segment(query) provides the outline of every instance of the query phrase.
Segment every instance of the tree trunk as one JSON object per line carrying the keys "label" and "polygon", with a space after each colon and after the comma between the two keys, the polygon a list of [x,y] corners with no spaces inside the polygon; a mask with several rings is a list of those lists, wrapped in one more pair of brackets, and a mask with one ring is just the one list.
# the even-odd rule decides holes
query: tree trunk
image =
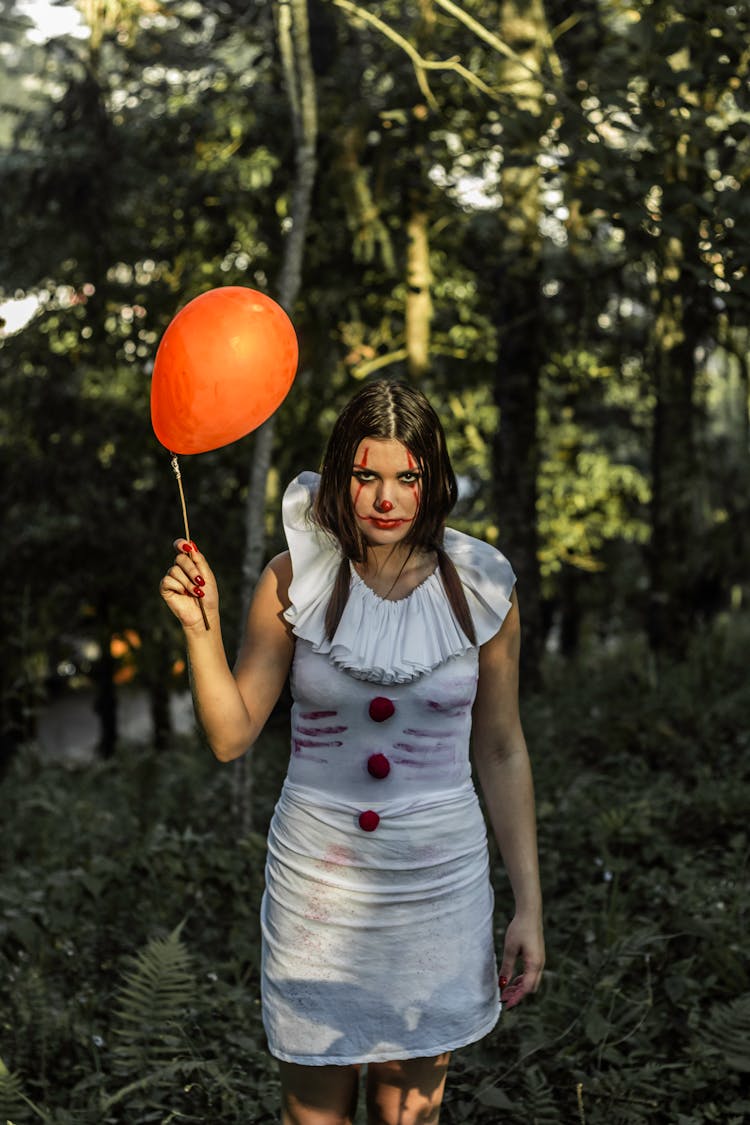
{"label": "tree trunk", "polygon": [[658,298],[659,306],[654,328],[654,378],[655,400],[652,443],[652,532],[649,555],[650,569],[650,598],[647,633],[652,651],[681,655],[691,632],[693,613],[695,543],[698,530],[694,392],[696,351],[700,330],[697,315],[686,315],[685,294],[691,284],[682,271],[683,247],[673,237],[667,243]]}
{"label": "tree trunk", "polygon": [[[306,237],[312,193],[316,174],[317,118],[316,90],[310,47],[307,0],[289,0],[276,3],[277,34],[290,108],[293,134],[295,142],[296,174],[291,207],[291,228],[286,239],[278,286],[279,302],[291,315],[300,290]],[[261,573],[265,554],[265,508],[267,480],[273,449],[275,421],[273,416],[255,433],[246,512],[246,538],[242,569],[243,591],[243,612],[240,630],[242,634],[253,590]],[[233,793],[234,806],[243,832],[249,831],[252,825],[251,805],[252,775],[249,761],[243,757],[236,766]]]}
{"label": "tree trunk", "polygon": [[[315,82],[310,51],[307,6],[306,0],[292,0],[277,4],[278,39],[291,111],[293,133],[296,145],[296,175],[291,208],[292,225],[286,240],[278,287],[278,300],[291,315],[300,289],[306,235],[316,171],[317,117]],[[274,420],[273,415],[255,434],[246,513],[246,542],[242,571],[245,612],[262,569],[265,549],[265,506],[266,484],[273,450]]]}
{"label": "tree trunk", "polygon": [[150,644],[149,665],[145,679],[148,696],[154,747],[160,751],[169,748],[173,732],[173,727],[170,707],[171,691],[171,671],[170,652],[167,634],[163,628],[154,631]]}
{"label": "tree trunk", "polygon": [[430,329],[432,314],[431,284],[432,276],[430,267],[428,226],[429,220],[427,211],[415,204],[410,213],[407,226],[407,286],[406,309],[406,342],[408,370],[411,377],[418,378],[429,369]]}
{"label": "tree trunk", "polygon": [[531,270],[523,276],[507,275],[499,285],[497,312],[501,334],[498,363],[493,391],[494,401],[499,409],[500,421],[493,440],[493,455],[495,491],[494,500],[501,537],[500,546],[509,556],[517,576],[523,629],[521,671],[524,688],[536,689],[541,681],[541,660],[544,633],[542,615],[536,508],[539,456],[537,426],[540,356],[537,302],[538,286],[537,270]]}
{"label": "tree trunk", "polygon": [[581,609],[579,597],[580,584],[582,572],[577,568],[563,563],[560,579],[560,654],[567,658],[574,657],[578,651],[579,647],[581,624]]}
{"label": "tree trunk", "polygon": [[[540,196],[540,174],[536,158],[539,136],[530,136],[524,151],[505,164],[501,177],[502,206],[499,267],[495,277],[495,321],[498,330],[499,350],[493,394],[501,418],[493,443],[495,501],[502,548],[507,551],[517,575],[523,627],[521,670],[523,687],[532,689],[540,685],[543,630],[536,507],[539,456],[537,426],[542,334],[540,300],[541,277]],[[518,108],[539,119],[539,134],[544,130],[542,86],[534,74],[541,66],[543,45],[549,40],[542,0],[527,4],[506,0],[501,9],[500,36],[516,53],[516,59],[503,58],[499,66],[502,86],[513,92]]]}
{"label": "tree trunk", "polygon": [[106,596],[102,596],[99,602],[97,615],[98,629],[98,643],[100,647],[100,656],[93,669],[94,692],[94,710],[98,717],[100,726],[98,745],[98,752],[104,759],[114,756],[118,735],[118,700],[114,681],[115,661],[111,652],[112,633]]}
{"label": "tree trunk", "polygon": [[[657,246],[656,277],[652,298],[654,318],[651,340],[655,399],[652,441],[652,532],[649,550],[650,598],[646,630],[652,652],[681,658],[694,629],[696,596],[700,582],[697,560],[707,535],[700,516],[701,478],[695,439],[696,407],[695,400],[696,354],[712,316],[696,280],[700,275],[701,214],[693,202],[680,208],[679,234],[662,235]],[[665,167],[663,206],[671,209],[674,199],[684,200],[686,187],[695,199],[703,189],[702,158],[687,130],[678,137]],[[713,93],[705,94],[705,109],[713,108]],[[691,61],[686,51],[685,66]]]}
{"label": "tree trunk", "polygon": [[0,776],[22,744],[36,739],[40,693],[38,685],[29,673],[29,652],[31,647],[30,626],[32,613],[33,597],[28,585],[24,585],[12,602],[7,602],[2,606],[0,621],[5,636],[3,658],[0,664]]}

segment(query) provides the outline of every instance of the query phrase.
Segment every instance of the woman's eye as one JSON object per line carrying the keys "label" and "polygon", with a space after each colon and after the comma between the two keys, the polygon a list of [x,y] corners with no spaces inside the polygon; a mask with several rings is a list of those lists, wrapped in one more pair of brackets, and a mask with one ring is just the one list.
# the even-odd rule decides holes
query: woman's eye
{"label": "woman's eye", "polygon": [[360,470],[353,472],[354,478],[361,483],[366,483],[370,482],[375,479],[373,474]]}
{"label": "woman's eye", "polygon": [[403,483],[409,485],[415,484],[419,479],[419,474],[415,472],[413,473],[407,473],[400,475],[399,480]]}

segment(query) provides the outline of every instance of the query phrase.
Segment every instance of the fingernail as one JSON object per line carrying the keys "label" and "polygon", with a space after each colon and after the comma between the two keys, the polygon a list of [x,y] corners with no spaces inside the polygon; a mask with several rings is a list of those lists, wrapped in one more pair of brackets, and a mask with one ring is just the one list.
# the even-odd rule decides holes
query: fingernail
{"label": "fingernail", "polygon": [[192,544],[190,543],[187,543],[183,544],[182,549],[183,553],[190,553],[193,548]]}
{"label": "fingernail", "polygon": [[205,585],[205,580],[199,575],[194,576],[194,582],[197,586],[201,587]]}
{"label": "fingernail", "polygon": [[198,551],[197,545],[193,542],[195,541],[190,541],[190,546],[193,551]]}
{"label": "fingernail", "polygon": [[498,983],[501,989],[507,987],[508,983],[508,979],[505,975],[500,975]]}
{"label": "fingernail", "polygon": [[200,598],[204,597],[204,591],[198,587],[194,587],[193,592],[195,596]]}

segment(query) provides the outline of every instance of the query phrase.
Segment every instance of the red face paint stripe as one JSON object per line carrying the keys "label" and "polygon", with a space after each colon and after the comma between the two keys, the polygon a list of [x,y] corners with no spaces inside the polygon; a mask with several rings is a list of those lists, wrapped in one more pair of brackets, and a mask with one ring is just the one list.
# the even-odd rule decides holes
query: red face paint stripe
{"label": "red face paint stripe", "polygon": [[[354,504],[355,514],[358,514],[356,510],[357,509],[357,505],[364,483],[360,481],[354,500]],[[365,447],[362,459],[359,467],[366,468],[369,454],[369,447]]]}
{"label": "red face paint stripe", "polygon": [[[407,460],[409,469],[413,471],[419,467],[417,462],[412,457],[411,453],[407,448]],[[409,486],[415,494],[419,503],[420,495],[421,497],[420,481],[418,480],[411,483]]]}

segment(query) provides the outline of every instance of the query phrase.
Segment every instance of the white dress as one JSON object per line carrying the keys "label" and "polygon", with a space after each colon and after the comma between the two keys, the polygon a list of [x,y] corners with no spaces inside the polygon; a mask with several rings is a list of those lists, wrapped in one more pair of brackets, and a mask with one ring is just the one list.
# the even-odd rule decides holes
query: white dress
{"label": "white dress", "polygon": [[[288,773],[269,828],[265,891],[261,910],[263,1018],[271,1053],[282,1060],[313,1065],[361,1063],[430,1056],[477,1041],[495,1025],[500,1009],[494,947],[486,829],[471,778],[469,740],[479,654],[456,622],[437,571],[401,601],[382,600],[353,571],[350,596],[333,640],[325,638],[324,615],[341,556],[337,543],[312,522],[309,511],[319,477],[307,472],[291,483],[284,497],[283,516],[293,569],[288,618],[297,637],[292,672],[291,752]],[[508,610],[515,577],[507,560],[488,544],[448,529],[443,543],[461,578],[480,645],[497,633]]]}

